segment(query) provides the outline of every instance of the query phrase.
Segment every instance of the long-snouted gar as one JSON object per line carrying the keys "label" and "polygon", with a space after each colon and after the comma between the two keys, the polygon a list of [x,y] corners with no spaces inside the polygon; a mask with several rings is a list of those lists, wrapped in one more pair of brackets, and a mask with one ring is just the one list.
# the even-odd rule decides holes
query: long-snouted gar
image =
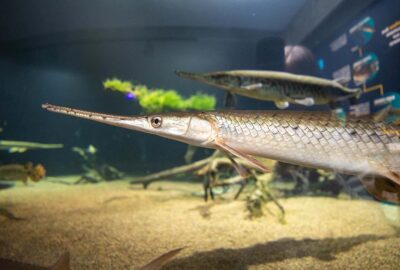
{"label": "long-snouted gar", "polygon": [[311,106],[315,104],[331,104],[353,97],[359,97],[361,94],[361,88],[353,89],[345,87],[338,82],[333,80],[329,80],[312,76],[298,75],[285,72],[267,71],[238,70],[232,71],[222,71],[206,73],[195,73],[180,71],[175,72],[178,76],[198,81],[227,90],[229,92],[260,100],[273,101],[278,108],[283,109],[288,107],[289,103],[307,106]]}
{"label": "long-snouted gar", "polygon": [[346,123],[329,113],[319,112],[261,111],[227,111],[170,113],[140,116],[119,116],[85,111],[45,104],[41,106],[47,110],[152,134],[198,146],[223,150],[246,160],[263,170],[269,170],[255,156],[268,158],[293,164],[362,176],[366,179],[364,183],[369,191],[378,199],[400,203],[400,148],[399,129],[391,125],[360,119],[347,118]]}

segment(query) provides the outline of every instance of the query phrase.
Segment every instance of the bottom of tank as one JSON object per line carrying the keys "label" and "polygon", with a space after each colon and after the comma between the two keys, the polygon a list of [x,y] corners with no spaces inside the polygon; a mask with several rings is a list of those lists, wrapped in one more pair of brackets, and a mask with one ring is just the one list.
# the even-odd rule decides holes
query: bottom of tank
{"label": "bottom of tank", "polygon": [[400,244],[399,207],[366,200],[355,200],[325,197],[298,196],[279,200],[286,211],[284,221],[277,218],[273,203],[267,203],[265,214],[257,219],[249,218],[245,205],[245,194],[235,201],[229,198],[229,194],[223,198],[217,197],[214,201],[203,202],[201,185],[197,183],[173,182],[156,182],[145,191],[139,186],[129,187],[127,180],[83,185],[64,185],[57,182],[73,183],[79,176],[58,177],[54,182],[45,181],[25,186],[17,184],[16,188],[1,191],[0,205],[15,217],[0,214],[0,258],[11,258],[15,261],[44,266],[50,265],[66,251],[71,253],[71,269],[134,269],[173,249],[186,247],[162,269],[375,269],[385,266],[388,270],[398,267]]}

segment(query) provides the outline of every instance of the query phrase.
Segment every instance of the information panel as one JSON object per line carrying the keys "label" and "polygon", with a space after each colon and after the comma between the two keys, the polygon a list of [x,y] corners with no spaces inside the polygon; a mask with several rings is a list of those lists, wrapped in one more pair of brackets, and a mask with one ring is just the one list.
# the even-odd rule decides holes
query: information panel
{"label": "information panel", "polygon": [[379,110],[391,104],[394,108],[400,108],[400,1],[396,0],[382,0],[373,4],[342,29],[338,31],[328,40],[319,47],[316,51],[320,71],[323,77],[337,80],[341,83],[345,84],[352,88],[362,88],[364,93],[361,98],[347,108],[351,114],[359,116],[371,113]]}

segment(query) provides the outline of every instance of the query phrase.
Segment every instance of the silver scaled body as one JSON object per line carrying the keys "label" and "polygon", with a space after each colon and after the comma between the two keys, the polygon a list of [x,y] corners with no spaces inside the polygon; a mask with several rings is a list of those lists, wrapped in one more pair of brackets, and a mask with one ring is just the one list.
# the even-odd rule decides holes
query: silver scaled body
{"label": "silver scaled body", "polygon": [[400,172],[400,153],[397,149],[400,145],[400,141],[396,127],[380,123],[376,123],[366,119],[349,119],[345,122],[328,113],[302,112],[234,111],[206,113],[203,116],[213,122],[216,130],[216,137],[231,147],[251,155],[269,158],[281,161],[304,166],[325,169],[351,174],[362,174],[385,175],[391,171]]}

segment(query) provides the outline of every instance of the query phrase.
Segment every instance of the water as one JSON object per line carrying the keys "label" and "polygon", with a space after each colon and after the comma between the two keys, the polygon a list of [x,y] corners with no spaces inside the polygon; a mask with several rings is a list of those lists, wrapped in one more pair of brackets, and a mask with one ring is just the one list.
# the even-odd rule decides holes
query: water
{"label": "water", "polygon": [[[266,161],[275,174],[260,174],[256,183],[252,177],[245,187],[230,161],[222,154],[219,170],[205,172],[204,165],[189,173],[167,176],[148,185],[145,191],[140,184],[130,185],[131,181],[148,180],[152,174],[182,166],[210,157],[215,150],[203,148],[193,149],[182,143],[152,135],[52,113],[42,109],[41,104],[48,103],[98,112],[122,115],[139,115],[153,112],[137,87],[144,84],[150,91],[173,90],[185,100],[199,92],[216,98],[215,110],[224,109],[226,91],[210,85],[176,76],[175,70],[201,73],[232,70],[258,70],[281,71],[335,80],[351,88],[361,88],[364,94],[358,99],[349,99],[339,103],[308,106],[290,104],[287,110],[329,111],[339,109],[341,115],[347,113],[358,116],[371,115],[389,106],[398,109],[400,47],[396,33],[400,14],[398,1],[366,1],[356,4],[342,0],[339,4],[301,0],[280,2],[274,1],[203,1],[199,3],[174,1],[124,1],[112,2],[101,0],[89,3],[65,3],[61,1],[46,1],[36,4],[19,1],[0,4],[3,11],[0,30],[0,179],[0,263],[0,270],[8,260],[48,267],[67,251],[71,254],[71,269],[134,269],[171,250],[187,247],[165,264],[165,269],[310,269],[333,268],[372,269],[382,265],[395,270],[400,259],[399,238],[400,211],[398,205],[376,201],[366,190],[357,177]],[[278,110],[274,103],[236,95],[235,109]],[[132,83],[131,91],[124,92],[105,89],[103,82],[113,78]],[[192,109],[187,101],[178,102],[171,100],[163,111]],[[214,178],[235,180],[238,185],[224,185],[204,190]],[[63,144],[52,149],[30,149],[39,145],[21,143]],[[398,119],[395,113],[386,118],[394,124]],[[159,105],[164,96],[151,101]]]}

